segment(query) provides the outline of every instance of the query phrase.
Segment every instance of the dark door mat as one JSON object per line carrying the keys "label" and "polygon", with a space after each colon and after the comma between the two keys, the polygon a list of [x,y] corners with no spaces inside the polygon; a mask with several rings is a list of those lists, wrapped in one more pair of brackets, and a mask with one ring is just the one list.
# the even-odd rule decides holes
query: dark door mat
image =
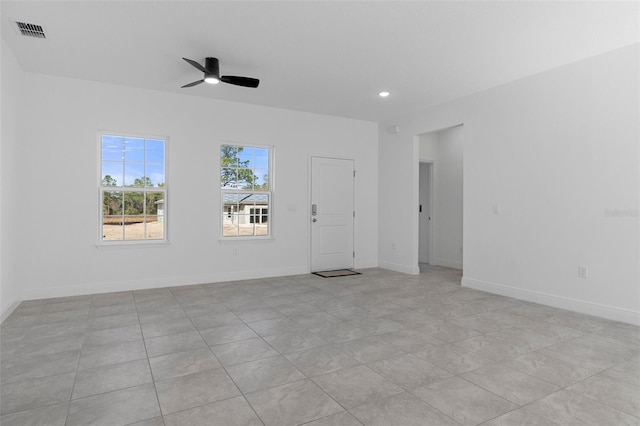
{"label": "dark door mat", "polygon": [[341,269],[337,270],[327,271],[313,272],[312,274],[325,278],[330,278],[346,276],[355,275],[359,275],[362,273],[357,272],[347,269]]}

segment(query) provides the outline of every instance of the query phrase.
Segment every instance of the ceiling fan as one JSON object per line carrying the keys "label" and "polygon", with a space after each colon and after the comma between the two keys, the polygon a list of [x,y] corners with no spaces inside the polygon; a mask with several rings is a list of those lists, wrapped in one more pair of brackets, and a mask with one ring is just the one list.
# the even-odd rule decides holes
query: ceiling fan
{"label": "ceiling fan", "polygon": [[255,88],[259,86],[259,79],[239,76],[220,76],[219,69],[219,62],[217,58],[211,57],[207,57],[205,60],[205,66],[201,65],[197,62],[186,58],[182,58],[191,65],[204,73],[204,78],[200,80],[182,86],[181,88],[186,88],[195,86],[204,82],[211,84],[217,84],[221,81],[225,83],[246,87]]}

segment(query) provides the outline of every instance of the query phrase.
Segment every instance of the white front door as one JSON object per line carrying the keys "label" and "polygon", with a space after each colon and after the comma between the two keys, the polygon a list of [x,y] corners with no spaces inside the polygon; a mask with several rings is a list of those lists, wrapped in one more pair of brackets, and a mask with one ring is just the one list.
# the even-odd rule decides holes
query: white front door
{"label": "white front door", "polygon": [[349,160],[318,157],[311,157],[311,208],[310,212],[311,228],[311,272],[352,268],[354,260],[354,160]]}

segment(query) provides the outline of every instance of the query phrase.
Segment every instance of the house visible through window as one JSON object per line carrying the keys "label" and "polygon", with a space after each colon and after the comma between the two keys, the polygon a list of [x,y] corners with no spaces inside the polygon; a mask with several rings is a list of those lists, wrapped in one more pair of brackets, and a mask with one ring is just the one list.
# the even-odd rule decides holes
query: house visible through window
{"label": "house visible through window", "polygon": [[271,153],[269,148],[234,145],[221,145],[221,166],[220,170],[222,199],[222,237],[263,237],[270,236],[270,215],[271,191],[270,178],[271,172],[270,161]]}
{"label": "house visible through window", "polygon": [[157,138],[108,134],[103,133],[100,138],[101,148],[101,180],[100,185],[101,217],[100,242],[148,240],[166,240],[166,206],[167,202],[166,183],[166,139]]}
{"label": "house visible through window", "polygon": [[253,223],[267,223],[268,221],[268,208],[264,207],[253,207],[249,209],[250,211],[250,222]]}

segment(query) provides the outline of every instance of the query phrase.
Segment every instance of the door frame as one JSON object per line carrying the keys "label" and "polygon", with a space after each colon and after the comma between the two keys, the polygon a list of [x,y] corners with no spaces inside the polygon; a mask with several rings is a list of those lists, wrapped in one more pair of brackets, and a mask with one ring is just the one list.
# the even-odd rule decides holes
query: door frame
{"label": "door frame", "polygon": [[[413,236],[411,257],[412,273],[416,275],[420,273],[419,264],[419,214],[417,206],[419,205],[419,166],[421,161],[429,162],[431,160],[420,160],[420,136],[429,133],[437,133],[458,127],[464,126],[464,122],[451,125],[423,131],[413,135],[413,194],[412,203],[413,208],[412,223],[413,229],[412,236]],[[432,199],[433,203],[431,203],[432,215],[431,231],[437,230],[437,216],[435,206],[436,200]],[[464,203],[465,199],[464,192],[464,180],[466,179],[464,154],[463,156],[463,248],[465,237],[464,228],[465,214]],[[437,248],[437,244],[431,244],[430,251],[429,257],[433,260]],[[431,168],[435,178],[430,181],[433,186],[437,177],[436,168],[438,167],[434,160],[434,166]],[[431,239],[434,243],[436,239],[432,232]],[[436,191],[435,187],[431,195],[435,196]],[[463,272],[464,270],[464,256],[463,258]]]}
{"label": "door frame", "polygon": [[[309,273],[311,273],[312,265],[312,240],[311,236],[312,230],[311,215],[312,193],[312,158],[320,158],[342,160],[348,160],[353,162],[354,172],[356,172],[356,161],[354,158],[336,155],[332,155],[312,153],[308,153],[307,194],[307,205],[305,210],[307,219],[307,269]],[[353,245],[353,249],[357,254],[356,239],[356,225],[357,213],[353,220],[353,233],[352,237]],[[356,210],[356,182],[354,177],[353,196],[353,205],[354,213]],[[355,268],[355,255],[353,258],[352,268]]]}

